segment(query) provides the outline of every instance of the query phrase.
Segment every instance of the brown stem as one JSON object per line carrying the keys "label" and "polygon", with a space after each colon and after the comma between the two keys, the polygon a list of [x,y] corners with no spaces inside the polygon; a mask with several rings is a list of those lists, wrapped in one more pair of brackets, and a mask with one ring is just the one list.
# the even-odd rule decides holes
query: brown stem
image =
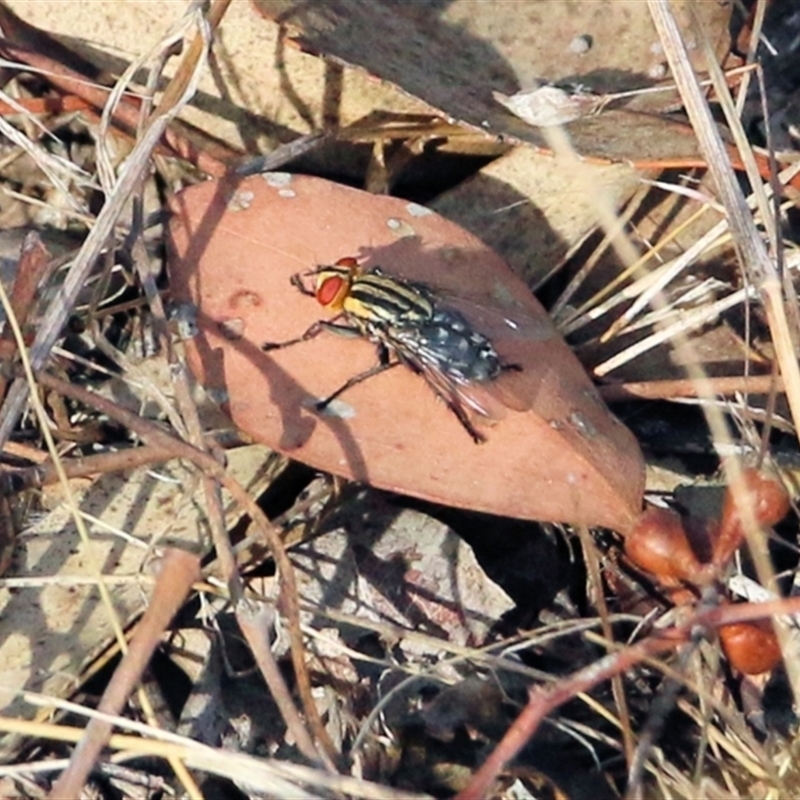
{"label": "brown stem", "polygon": [[[98,710],[106,714],[117,715],[121,712],[127,699],[141,677],[166,628],[185,600],[193,583],[200,578],[200,560],[198,556],[176,548],[167,548],[164,554],[150,603],[135,631],[128,648],[102,696]],[[112,730],[112,723],[93,717],[87,725],[83,737],[74,750],[70,763],[54,785],[49,795],[50,798],[77,798],[101,751],[108,741]]]}
{"label": "brown stem", "polygon": [[637,664],[666,650],[670,650],[690,640],[693,632],[698,628],[714,628],[738,622],[769,618],[776,615],[797,613],[800,609],[800,596],[762,603],[719,607],[697,614],[690,620],[680,626],[663,630],[634,645],[608,655],[594,663],[563,678],[550,688],[536,687],[530,690],[528,703],[479,770],[473,775],[468,785],[457,795],[456,800],[478,800],[489,795],[492,785],[502,769],[514,758],[535,733],[547,715],[582,692],[588,691],[600,683],[633,668]]}
{"label": "brown stem", "polygon": [[[25,236],[22,246],[16,274],[10,297],[11,312],[23,329],[36,298],[37,290],[47,274],[51,259],[50,254],[34,230]],[[6,324],[0,334],[0,362],[11,363],[17,351],[16,341],[10,325]],[[4,397],[7,386],[7,379],[0,372],[0,398]]]}
{"label": "brown stem", "polygon": [[[141,446],[123,449],[119,451],[74,458],[64,458],[61,463],[68,478],[84,477],[132,469],[139,466],[167,461],[175,457],[172,448],[153,446]],[[0,495],[58,483],[59,478],[56,469],[50,461],[31,467],[7,470],[1,473],[3,480],[0,484]]]}
{"label": "brown stem", "polygon": [[[292,700],[291,695],[273,655],[269,640],[269,631],[274,620],[272,609],[263,603],[257,603],[243,599],[236,604],[235,614],[239,626],[249,645],[254,658],[269,688],[289,731],[294,738],[300,752],[313,763],[319,763],[320,755],[298,713]],[[333,764],[328,764],[329,769],[333,769]]]}
{"label": "brown stem", "polygon": [[[198,33],[189,46],[174,76],[164,91],[159,106],[154,113],[157,114],[164,113],[173,107],[185,91],[194,72],[204,46],[203,38]],[[206,16],[209,27],[212,33],[217,29],[232,0],[214,0]]]}
{"label": "brown stem", "polygon": [[[674,380],[660,380],[614,384],[609,384],[598,387],[601,395],[608,402],[635,399],[664,399],[690,397],[700,397],[697,382],[690,379],[676,379]],[[783,382],[780,378],[772,375],[713,377],[708,378],[708,385],[714,394],[731,395],[740,392],[754,394],[768,394],[775,391],[784,392]]]}

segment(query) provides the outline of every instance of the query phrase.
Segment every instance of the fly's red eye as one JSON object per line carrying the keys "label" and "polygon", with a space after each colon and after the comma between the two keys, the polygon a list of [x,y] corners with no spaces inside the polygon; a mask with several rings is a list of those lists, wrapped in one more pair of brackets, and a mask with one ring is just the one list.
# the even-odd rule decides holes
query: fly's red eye
{"label": "fly's red eye", "polygon": [[344,278],[335,275],[326,278],[320,282],[316,289],[316,299],[322,306],[327,307],[337,304],[342,294],[346,292],[347,282]]}
{"label": "fly's red eye", "polygon": [[358,264],[357,259],[353,257],[344,257],[335,262],[336,266],[351,268],[357,268]]}

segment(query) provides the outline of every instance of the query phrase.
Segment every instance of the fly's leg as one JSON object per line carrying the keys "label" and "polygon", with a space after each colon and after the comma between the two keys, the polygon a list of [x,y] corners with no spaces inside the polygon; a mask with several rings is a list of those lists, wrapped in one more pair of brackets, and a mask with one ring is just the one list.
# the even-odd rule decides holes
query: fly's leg
{"label": "fly's leg", "polygon": [[401,363],[399,360],[391,361],[388,356],[388,352],[384,355],[385,349],[383,349],[379,356],[379,363],[369,369],[362,372],[350,378],[346,382],[330,395],[322,400],[317,402],[314,407],[318,411],[323,411],[330,403],[349,389],[358,384],[372,377],[390,369]]}
{"label": "fly's leg", "polygon": [[274,350],[281,349],[310,340],[314,338],[324,331],[329,331],[344,336],[361,336],[360,330],[355,327],[337,324],[329,320],[315,322],[299,337],[281,342],[268,342],[263,344],[261,349],[266,352]]}
{"label": "fly's leg", "polygon": [[481,444],[486,442],[486,437],[480,432],[476,428],[471,421],[467,412],[459,401],[453,397],[443,397],[438,391],[436,392],[455,416],[476,444]]}
{"label": "fly's leg", "polygon": [[472,422],[468,413],[457,396],[444,392],[428,380],[427,383],[437,396],[455,416],[466,431],[476,444],[482,444],[487,441],[486,437],[478,430]]}
{"label": "fly's leg", "polygon": [[481,444],[487,441],[486,437],[478,430],[472,422],[468,412],[455,394],[444,390],[429,378],[420,367],[411,360],[405,359],[402,362],[414,372],[424,378],[433,392],[447,407],[453,413],[460,423],[476,444]]}
{"label": "fly's leg", "polygon": [[298,289],[303,294],[311,297],[315,297],[315,292],[312,290],[307,288],[302,279],[304,274],[300,273],[297,273],[290,278],[291,285]]}
{"label": "fly's leg", "polygon": [[286,348],[314,338],[322,332],[323,328],[321,322],[317,322],[312,325],[299,337],[281,342],[268,342],[263,344],[261,349],[266,352],[274,350]]}

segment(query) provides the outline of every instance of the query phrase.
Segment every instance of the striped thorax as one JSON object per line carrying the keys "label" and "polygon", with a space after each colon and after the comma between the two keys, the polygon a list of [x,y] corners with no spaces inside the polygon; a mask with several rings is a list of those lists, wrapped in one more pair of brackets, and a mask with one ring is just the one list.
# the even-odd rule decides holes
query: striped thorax
{"label": "striped thorax", "polygon": [[433,304],[425,291],[420,287],[388,277],[378,268],[362,272],[353,258],[340,259],[336,265],[321,267],[316,274],[315,295],[319,303],[329,310],[345,313],[354,321],[387,325],[418,325],[431,319],[434,312]]}

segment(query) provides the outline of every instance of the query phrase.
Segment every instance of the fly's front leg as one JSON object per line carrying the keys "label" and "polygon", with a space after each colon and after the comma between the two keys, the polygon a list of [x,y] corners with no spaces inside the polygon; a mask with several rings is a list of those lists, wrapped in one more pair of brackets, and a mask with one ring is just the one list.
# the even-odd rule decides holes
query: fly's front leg
{"label": "fly's front leg", "polygon": [[263,351],[268,352],[273,350],[282,349],[314,338],[322,332],[323,328],[321,322],[317,322],[312,325],[299,337],[281,342],[268,342],[263,344],[261,348]]}
{"label": "fly's front leg", "polygon": [[299,337],[281,342],[268,342],[263,344],[261,349],[266,352],[274,350],[281,349],[313,339],[324,331],[330,331],[342,335],[350,335],[357,336],[361,334],[357,329],[350,326],[336,324],[334,320],[322,321],[318,321],[313,324]]}
{"label": "fly's front leg", "polygon": [[303,273],[295,273],[290,279],[291,285],[298,289],[303,294],[311,297],[315,297],[315,292],[306,286],[303,281]]}

